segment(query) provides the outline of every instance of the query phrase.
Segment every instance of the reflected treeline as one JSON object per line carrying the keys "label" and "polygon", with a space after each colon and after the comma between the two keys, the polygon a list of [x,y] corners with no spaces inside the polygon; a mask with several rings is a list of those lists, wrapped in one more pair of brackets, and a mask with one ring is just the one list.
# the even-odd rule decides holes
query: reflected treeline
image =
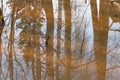
{"label": "reflected treeline", "polygon": [[[52,0],[39,0],[31,1],[33,0],[28,1],[24,0],[23,1],[13,0],[14,1],[9,1],[6,3],[10,5],[9,6],[11,10],[11,22],[10,26],[11,30],[10,29],[10,34],[9,43],[10,41],[8,52],[8,70],[9,68],[8,75],[10,76],[7,76],[7,74],[2,74],[4,75],[11,80],[15,80],[18,79],[18,76],[21,76],[21,79],[24,80],[30,79],[35,80],[55,80],[53,79],[59,80],[63,79],[67,80],[70,79],[70,67],[69,67],[71,64],[71,48],[70,50],[71,42],[71,13],[70,0],[64,1],[66,0],[60,1],[64,4],[59,4],[60,8],[61,7],[64,5],[63,11],[64,9],[65,21],[65,52],[66,60],[65,70],[64,77],[62,77],[60,76],[64,74],[59,73],[60,69],[60,66],[58,66],[60,61],[60,39],[61,33],[59,33],[61,30],[61,23],[60,25],[58,21],[58,29],[59,40],[57,44],[59,47],[59,48],[56,53],[54,46],[54,23],[53,4]],[[19,41],[18,45],[20,51],[23,56],[21,59],[18,59],[17,53],[15,50],[15,29],[19,29],[21,30],[19,34]],[[62,15],[62,9],[61,11],[59,7],[59,15],[63,16]],[[14,68],[16,63],[17,63],[17,67],[16,69]],[[20,70],[18,75],[17,70]],[[55,60],[55,56],[56,54],[56,58]],[[67,36],[68,34],[69,36],[69,37]],[[2,79],[4,79],[3,76]],[[59,21],[60,19],[57,20]],[[42,30],[44,29],[45,31]],[[23,73],[24,75],[21,74]],[[68,41],[69,39],[69,43]],[[59,53],[58,51],[59,49]],[[15,64],[14,62],[15,60]]]}
{"label": "reflected treeline", "polygon": [[[106,76],[107,53],[108,33],[110,27],[109,26],[109,19],[110,15],[108,15],[109,11],[108,7],[107,0],[103,1],[103,0],[100,1],[100,5],[99,16],[98,15],[96,0],[90,0],[90,2],[86,0],[80,3],[79,7],[77,1],[78,0],[59,0],[55,2],[52,0],[21,0],[23,1],[17,0],[8,0],[5,7],[8,7],[10,14],[7,15],[8,19],[2,13],[4,8],[2,4],[2,9],[0,10],[0,14],[2,18],[0,16],[0,18],[2,22],[3,16],[4,16],[6,21],[4,29],[10,28],[9,29],[9,31],[3,31],[2,23],[1,23],[0,30],[0,37],[1,37],[0,44],[0,80],[8,80],[6,79],[15,80],[89,80],[105,80]],[[89,22],[89,20],[86,20],[86,13],[90,6],[91,6],[92,19],[92,23]],[[93,24],[92,28],[93,30],[93,45],[91,39],[88,35],[92,33],[89,29],[90,28],[89,24]],[[3,40],[1,36],[2,36],[6,35],[9,34],[8,41],[9,42]],[[56,2],[58,2],[57,5],[57,11],[54,7]],[[82,5],[85,5],[85,9],[83,9]],[[77,13],[77,11],[81,11],[81,13]],[[92,45],[94,48],[88,47]],[[74,20],[73,20],[76,16],[78,17]],[[0,2],[3,4],[4,0],[3,2]],[[75,2],[75,4],[71,4]],[[57,17],[56,19],[56,15],[57,13]]]}

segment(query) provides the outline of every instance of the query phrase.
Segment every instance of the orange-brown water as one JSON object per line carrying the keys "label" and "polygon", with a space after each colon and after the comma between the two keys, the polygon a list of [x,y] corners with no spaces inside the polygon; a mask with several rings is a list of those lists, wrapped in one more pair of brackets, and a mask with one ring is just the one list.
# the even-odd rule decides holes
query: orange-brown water
{"label": "orange-brown water", "polygon": [[97,0],[57,0],[14,0],[12,1],[8,0],[4,0],[1,4],[3,9],[1,9],[3,14],[0,13],[0,15],[4,17],[5,25],[3,29],[1,24],[0,28],[0,39],[1,37],[0,44],[0,80],[119,80],[120,78],[120,42],[119,44],[120,38],[120,5],[116,2],[112,2],[108,0],[100,0],[100,2]]}

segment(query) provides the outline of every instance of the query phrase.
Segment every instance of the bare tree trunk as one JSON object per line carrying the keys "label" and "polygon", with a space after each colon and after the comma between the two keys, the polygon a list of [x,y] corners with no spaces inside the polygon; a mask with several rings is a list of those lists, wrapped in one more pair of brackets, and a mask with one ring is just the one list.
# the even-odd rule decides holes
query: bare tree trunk
{"label": "bare tree trunk", "polygon": [[[4,22],[4,17],[3,17],[3,0],[1,0],[1,9],[0,9],[1,11],[0,11],[0,15],[1,17],[0,17],[1,19],[0,20],[1,21],[1,24],[0,25],[2,25],[2,28],[3,28],[4,24],[6,23]],[[1,27],[1,26],[0,27]]]}
{"label": "bare tree trunk", "polygon": [[47,23],[46,38],[46,69],[48,70],[46,70],[49,77],[49,79],[54,80],[54,71],[53,64],[54,66],[53,59],[53,54],[54,56],[53,52],[54,54],[53,49],[53,40],[54,26],[54,20],[53,7],[52,0],[44,0],[43,2],[46,15]]}
{"label": "bare tree trunk", "polygon": [[94,49],[95,61],[97,76],[97,80],[105,80],[106,72],[106,62],[107,52],[107,48],[108,32],[109,27],[108,29],[108,23],[109,19],[107,14],[108,12],[107,2],[103,1],[100,2],[100,15],[98,20],[97,7],[95,0],[91,0],[91,4],[92,16],[93,25],[94,37]]}
{"label": "bare tree trunk", "polygon": [[35,25],[34,27],[35,31],[35,34],[33,39],[35,43],[34,46],[35,44],[35,51],[34,49],[36,57],[35,59],[36,65],[36,69],[35,67],[36,71],[36,75],[35,80],[41,80],[41,66],[40,57],[41,59],[40,54],[40,42],[39,35],[37,34],[41,34],[40,33],[39,29],[40,31],[40,26]]}
{"label": "bare tree trunk", "polygon": [[0,8],[0,38],[3,30],[3,25],[4,27],[3,22],[3,12]]}
{"label": "bare tree trunk", "polygon": [[15,6],[16,0],[15,0],[13,4],[12,14],[11,21],[11,29],[10,38],[9,43],[10,41],[9,48],[9,66],[10,76],[10,80],[14,80],[13,66],[13,55],[14,41],[14,21],[16,20],[14,20]]}
{"label": "bare tree trunk", "polygon": [[60,76],[59,72],[59,68],[60,64],[59,65],[60,61],[60,39],[61,41],[60,37],[61,38],[60,34],[61,36],[61,32],[62,22],[62,9],[63,3],[62,5],[62,0],[59,0],[58,3],[58,23],[57,36],[57,54],[56,58],[57,56],[56,61],[56,80],[60,80],[59,76]]}
{"label": "bare tree trunk", "polygon": [[1,36],[0,38],[0,79],[2,80],[1,75],[2,77],[2,63],[1,65],[2,61],[2,51],[1,47],[2,49],[1,45],[2,47]]}
{"label": "bare tree trunk", "polygon": [[1,6],[3,12],[3,0],[1,0]]}
{"label": "bare tree trunk", "polygon": [[71,55],[72,57],[71,52],[71,13],[70,0],[63,0],[64,7],[65,17],[65,47],[66,61],[65,74],[65,80],[71,80]]}

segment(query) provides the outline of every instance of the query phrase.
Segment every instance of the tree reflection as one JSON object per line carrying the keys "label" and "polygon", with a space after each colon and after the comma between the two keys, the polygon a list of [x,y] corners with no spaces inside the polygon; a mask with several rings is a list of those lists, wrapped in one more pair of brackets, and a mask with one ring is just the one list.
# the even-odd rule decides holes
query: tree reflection
{"label": "tree reflection", "polygon": [[4,23],[3,14],[3,13],[2,9],[0,9],[0,38],[3,30]]}
{"label": "tree reflection", "polygon": [[66,58],[66,62],[65,66],[66,64],[65,69],[65,80],[70,80],[71,78],[71,71],[70,73],[71,69],[71,56],[72,58],[71,53],[71,13],[70,0],[63,0],[64,7],[65,17],[65,50]]}
{"label": "tree reflection", "polygon": [[[109,28],[108,25],[109,21],[108,8],[107,0],[103,1],[103,0],[100,1],[100,5],[99,16],[98,13],[96,1],[97,0],[90,0],[91,8],[94,39],[93,38],[94,44],[94,49],[91,47],[93,47],[92,38],[88,38],[91,37],[92,32],[90,28],[91,26],[91,17],[89,21],[88,19],[88,15],[87,15],[90,11],[90,6],[88,5],[89,1],[85,0],[85,2],[83,1],[75,0],[75,2],[70,0],[58,0],[57,8],[55,11],[55,2],[52,0],[21,0],[23,1],[17,0],[9,0],[7,3],[10,12],[9,16],[9,20],[6,21],[6,25],[4,29],[9,28],[9,30],[6,35],[5,32],[7,31],[3,32],[3,27],[0,26],[0,37],[5,35],[9,36],[7,39],[9,39],[4,41],[4,37],[0,42],[0,46],[2,44],[6,51],[7,52],[3,52],[7,54],[2,54],[2,48],[0,47],[0,69],[1,76],[5,75],[6,79],[15,80],[76,80],[85,80],[89,79],[92,80],[95,78],[94,71],[96,69],[97,76],[97,80],[105,80],[106,76],[106,65],[107,61],[106,60],[107,54],[108,32]],[[9,73],[4,73],[5,69]],[[2,60],[3,58],[4,56],[6,60]],[[5,63],[5,66],[1,64]],[[94,61],[95,63],[95,68],[94,67]],[[5,33],[2,35],[2,32]],[[94,57],[93,54],[93,50],[94,52]]]}
{"label": "tree reflection", "polygon": [[109,18],[108,13],[107,9],[108,11],[108,5],[107,0],[103,2],[104,1],[100,1],[100,5],[99,18],[98,17],[97,10],[98,12],[96,2],[95,0],[91,0],[91,4],[92,16],[93,25],[94,37],[94,50],[95,60],[96,68],[97,76],[97,80],[105,80],[106,72],[106,65],[107,49],[108,34],[109,26],[108,28],[108,24]]}
{"label": "tree reflection", "polygon": [[[0,77],[2,74],[2,48],[1,50],[2,46],[1,48],[2,44],[1,35],[3,30],[2,19],[2,10],[0,8]],[[1,76],[0,78],[1,80]]]}
{"label": "tree reflection", "polygon": [[14,51],[13,53],[14,49],[14,26],[15,16],[14,18],[15,10],[15,2],[13,2],[12,12],[11,17],[11,27],[10,36],[9,43],[10,41],[9,48],[9,56],[8,54],[9,58],[9,68],[10,80],[14,80],[14,74],[13,71],[14,73],[13,69],[14,71],[13,65],[14,67],[13,62],[13,55]]}
{"label": "tree reflection", "polygon": [[54,79],[54,75],[53,60],[54,53],[53,50],[53,44],[54,46],[53,42],[53,38],[54,26],[54,22],[53,7],[52,0],[47,0],[43,1],[43,6],[45,10],[47,22],[46,38],[46,71],[48,76],[46,77],[49,79],[53,80]]}
{"label": "tree reflection", "polygon": [[[13,55],[14,51],[12,50],[16,49],[14,47],[14,31],[15,27],[22,29],[21,33],[20,31],[19,41],[20,39],[19,46],[20,44],[19,48],[22,50],[23,54],[23,57],[25,61],[26,65],[27,68],[31,67],[32,75],[30,78],[31,78],[32,76],[33,80],[40,80],[41,76],[41,70],[40,53],[40,33],[41,23],[38,21],[42,21],[40,19],[39,13],[40,11],[38,5],[35,5],[36,1],[35,2],[35,3],[28,2],[22,1],[21,2],[17,1],[12,1],[14,2],[9,2],[12,9],[11,26],[10,41],[9,39],[10,44],[9,53],[10,51],[9,56],[9,67],[11,80],[14,80],[15,73],[12,73],[15,71],[13,67]],[[20,20],[19,24],[14,23],[18,20]],[[19,63],[19,61],[17,61],[17,59],[16,54],[14,57],[16,58],[16,62]],[[33,9],[31,9],[31,6],[35,8]],[[18,66],[21,67],[23,66]],[[26,73],[25,71],[24,73]]]}
{"label": "tree reflection", "polygon": [[[3,29],[3,12],[0,8],[0,75],[1,77],[2,69],[2,63],[1,65],[2,61],[2,52],[1,45],[2,43],[1,36]],[[2,2],[1,1],[1,3],[2,3]],[[0,79],[1,79],[1,78],[0,77]]]}
{"label": "tree reflection", "polygon": [[61,50],[60,52],[61,49],[60,44],[61,46],[60,41],[61,35],[62,21],[62,9],[63,3],[62,5],[63,1],[62,0],[58,0],[58,23],[57,36],[57,51],[56,64],[56,79],[59,80],[60,80],[60,68],[59,70],[60,66],[60,56]]}

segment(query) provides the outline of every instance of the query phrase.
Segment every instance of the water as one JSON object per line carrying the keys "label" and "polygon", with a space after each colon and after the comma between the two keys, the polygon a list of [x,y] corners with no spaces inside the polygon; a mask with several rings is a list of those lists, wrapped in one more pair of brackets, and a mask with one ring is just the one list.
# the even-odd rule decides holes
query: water
{"label": "water", "polygon": [[10,1],[12,0],[3,0],[3,16],[5,21],[5,25],[3,29],[1,29],[0,53],[0,80],[119,80],[120,70],[120,56],[120,42],[119,44],[120,38],[120,22],[119,24],[120,18],[120,9],[118,3],[114,2],[111,3],[109,0],[104,1],[100,0],[95,1],[93,0],[85,2],[84,0],[28,0],[21,0],[23,1],[16,0]]}

